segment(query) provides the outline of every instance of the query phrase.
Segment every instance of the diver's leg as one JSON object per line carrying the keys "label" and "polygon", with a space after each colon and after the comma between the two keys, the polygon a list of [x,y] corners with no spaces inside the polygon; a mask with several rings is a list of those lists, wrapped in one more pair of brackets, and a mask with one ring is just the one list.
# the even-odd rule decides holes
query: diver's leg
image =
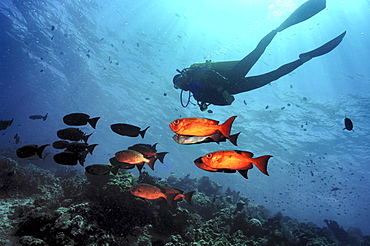
{"label": "diver's leg", "polygon": [[276,80],[285,75],[291,72],[311,59],[325,54],[329,52],[339,45],[347,32],[343,32],[343,33],[326,43],[318,48],[308,52],[299,55],[299,59],[292,62],[284,65],[275,70],[265,74],[240,79],[229,88],[226,90],[231,94],[235,94],[243,92],[252,90],[263,86],[271,82]]}
{"label": "diver's leg", "polygon": [[271,82],[276,80],[285,75],[286,75],[294,70],[300,66],[304,64],[304,62],[299,59],[284,65],[275,70],[261,75],[242,78],[230,88],[229,87],[227,91],[231,94],[236,94],[256,89],[266,85]]}
{"label": "diver's leg", "polygon": [[274,37],[277,33],[277,32],[278,31],[274,30],[269,33],[260,41],[255,49],[249,54],[237,63],[233,68],[228,71],[227,77],[232,80],[240,78],[246,76],[246,75],[261,56]]}
{"label": "diver's leg", "polygon": [[309,0],[303,4],[290,15],[276,30],[280,32],[289,27],[296,24],[306,20],[318,13],[326,7],[326,0]]}
{"label": "diver's leg", "polygon": [[305,62],[315,57],[323,55],[329,52],[339,45],[344,37],[346,33],[346,31],[344,32],[335,38],[328,42],[318,48],[308,52],[300,54],[299,57],[303,62]]}
{"label": "diver's leg", "polygon": [[256,48],[249,54],[236,64],[233,68],[228,71],[228,77],[231,79],[235,79],[246,76],[246,75],[261,56],[276,34],[281,31],[291,26],[301,22],[308,19],[318,13],[326,7],[326,0],[309,0],[303,4],[297,9],[276,29],[267,34],[258,44]]}

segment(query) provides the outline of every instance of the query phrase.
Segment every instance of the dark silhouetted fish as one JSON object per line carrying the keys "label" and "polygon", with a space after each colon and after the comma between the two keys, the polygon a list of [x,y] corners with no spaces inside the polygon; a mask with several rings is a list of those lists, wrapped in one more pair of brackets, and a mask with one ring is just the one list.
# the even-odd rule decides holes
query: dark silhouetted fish
{"label": "dark silhouetted fish", "polygon": [[62,140],[57,141],[53,142],[52,146],[56,149],[66,149],[67,151],[76,152],[82,152],[86,150],[88,150],[89,153],[92,154],[94,149],[98,144],[96,144],[88,145],[87,143],[75,142],[70,142]]}
{"label": "dark silhouetted fish", "polygon": [[69,143],[68,141],[63,140],[59,140],[54,142],[53,142],[52,146],[54,147],[52,148],[59,149],[66,149],[68,147]]}
{"label": "dark silhouetted fish", "polygon": [[84,164],[87,152],[88,151],[81,152],[83,153],[78,153],[69,151],[65,151],[60,153],[55,154],[53,158],[56,163],[63,165],[76,165],[79,163],[83,166]]}
{"label": "dark silhouetted fish", "polygon": [[35,155],[37,155],[40,159],[44,159],[43,158],[42,154],[44,150],[50,144],[46,144],[39,147],[38,145],[26,145],[21,147],[16,150],[16,155],[20,158],[29,158]]}
{"label": "dark silhouetted fish", "polygon": [[20,140],[18,133],[13,137],[15,140],[15,144],[17,144],[21,141]]}
{"label": "dark silhouetted fish", "polygon": [[86,143],[73,142],[69,144],[67,148],[68,151],[77,152],[82,152],[86,150],[91,154],[93,153],[93,151],[98,144],[95,144],[89,145]]}
{"label": "dark silhouetted fish", "polygon": [[353,125],[352,121],[348,118],[346,117],[344,120],[345,128],[344,126],[343,130],[347,130],[349,131],[353,130]]}
{"label": "dark silhouetted fish", "polygon": [[63,118],[63,122],[68,125],[73,126],[78,126],[85,125],[88,123],[95,129],[97,122],[100,118],[101,117],[90,118],[90,116],[86,114],[82,113],[73,113],[71,114],[65,115]]}
{"label": "dark silhouetted fish", "polygon": [[115,176],[118,172],[119,168],[118,166],[113,166],[101,164],[94,164],[85,167],[86,172],[93,175],[107,175],[111,173],[113,173]]}
{"label": "dark silhouetted fish", "polygon": [[47,118],[48,114],[47,112],[45,116],[39,115],[33,115],[29,116],[30,119],[35,120],[39,119],[43,119],[44,122]]}
{"label": "dark silhouetted fish", "polygon": [[10,120],[0,120],[0,130],[4,130],[9,127],[12,123],[14,119]]}
{"label": "dark silhouetted fish", "polygon": [[59,164],[66,165],[77,165],[79,160],[79,154],[77,153],[72,152],[68,152],[64,151],[65,152],[58,153],[53,156],[54,161]]}
{"label": "dark silhouetted fish", "polygon": [[120,135],[132,137],[136,137],[140,134],[143,139],[146,132],[146,130],[151,126],[149,126],[143,130],[140,130],[140,128],[136,126],[131,125],[122,123],[118,123],[120,124],[112,124],[111,127],[112,131]]}
{"label": "dark silhouetted fish", "polygon": [[83,140],[85,143],[89,140],[88,139],[92,134],[87,135],[79,129],[77,128],[65,128],[67,129],[62,129],[57,132],[57,136],[61,139],[73,141],[78,141]]}

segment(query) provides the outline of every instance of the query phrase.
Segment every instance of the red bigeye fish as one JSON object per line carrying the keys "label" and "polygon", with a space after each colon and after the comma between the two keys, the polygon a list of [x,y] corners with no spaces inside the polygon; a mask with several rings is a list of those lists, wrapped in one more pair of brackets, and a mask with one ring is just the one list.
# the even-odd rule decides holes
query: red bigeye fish
{"label": "red bigeye fish", "polygon": [[169,193],[167,194],[165,189],[155,186],[147,184],[138,184],[140,185],[131,186],[130,191],[134,196],[150,200],[159,200],[160,198],[164,198],[168,203],[170,206],[174,206],[174,200],[178,193]]}
{"label": "red bigeye fish", "polygon": [[169,125],[172,131],[180,135],[197,136],[209,136],[216,133],[218,131],[227,138],[231,137],[230,136],[231,127],[233,122],[237,116],[232,116],[222,124],[218,125],[219,121],[203,118],[188,118],[176,119]]}
{"label": "red bigeye fish", "polygon": [[117,160],[117,161],[126,163],[131,164],[138,165],[142,165],[143,163],[147,163],[152,170],[154,170],[154,164],[155,158],[145,158],[142,153],[139,152],[134,150],[124,150],[116,153],[115,152],[115,157]]}
{"label": "red bigeye fish", "polygon": [[145,158],[155,158],[156,161],[157,159],[162,163],[163,163],[165,155],[169,153],[167,152],[163,152],[157,153],[156,146],[157,144],[152,145],[148,144],[136,144],[127,148],[130,150],[134,150],[139,152],[143,154]]}
{"label": "red bigeye fish", "polygon": [[183,191],[177,189],[166,187],[160,187],[148,184],[143,183],[131,187],[130,192],[135,196],[146,199],[156,201],[162,199],[162,198],[166,200],[170,206],[174,207],[176,205],[174,201],[178,201],[182,199],[183,197],[191,206],[191,199],[195,191],[192,191],[185,194],[183,194]]}
{"label": "red bigeye fish", "polygon": [[209,153],[204,156],[197,159],[193,162],[200,168],[212,172],[223,172],[232,173],[238,171],[243,177],[248,178],[247,173],[249,169],[253,168],[253,164],[263,173],[268,176],[267,168],[268,160],[273,156],[267,155],[255,158],[253,158],[253,153],[245,151],[233,150],[223,150],[218,152]]}

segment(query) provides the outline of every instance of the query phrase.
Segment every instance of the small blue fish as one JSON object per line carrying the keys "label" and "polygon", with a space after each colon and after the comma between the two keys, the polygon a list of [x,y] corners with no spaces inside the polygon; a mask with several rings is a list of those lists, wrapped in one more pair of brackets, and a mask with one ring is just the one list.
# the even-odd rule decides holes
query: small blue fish
{"label": "small blue fish", "polygon": [[47,112],[45,116],[39,115],[32,115],[28,117],[33,120],[39,119],[43,119],[44,122],[47,118],[48,113]]}

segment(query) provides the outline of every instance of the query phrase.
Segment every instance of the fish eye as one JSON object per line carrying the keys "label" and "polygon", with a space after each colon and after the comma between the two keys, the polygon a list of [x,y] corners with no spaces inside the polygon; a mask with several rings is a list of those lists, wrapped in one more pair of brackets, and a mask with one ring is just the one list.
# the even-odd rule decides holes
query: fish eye
{"label": "fish eye", "polygon": [[179,124],[180,123],[180,119],[179,121],[178,119],[173,122],[175,124]]}
{"label": "fish eye", "polygon": [[210,153],[206,155],[207,158],[211,158],[212,156],[212,154]]}

